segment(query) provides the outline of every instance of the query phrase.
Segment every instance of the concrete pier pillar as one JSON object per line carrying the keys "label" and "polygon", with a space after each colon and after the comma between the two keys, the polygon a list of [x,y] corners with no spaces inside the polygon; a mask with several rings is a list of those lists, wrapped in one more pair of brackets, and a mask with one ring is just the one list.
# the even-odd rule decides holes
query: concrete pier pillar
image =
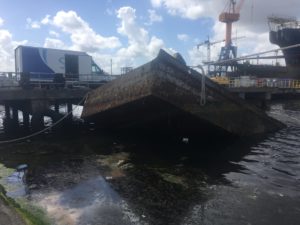
{"label": "concrete pier pillar", "polygon": [[73,116],[72,109],[73,111],[72,107],[72,103],[68,102],[67,105],[67,111],[68,115],[70,112],[70,115],[68,117],[68,119],[72,120],[73,118]]}
{"label": "concrete pier pillar", "polygon": [[265,100],[271,100],[272,98],[272,94],[268,92],[266,92],[265,95]]}
{"label": "concrete pier pillar", "polygon": [[31,109],[32,113],[31,124],[33,130],[38,131],[43,129],[44,127],[44,117],[46,113],[49,109],[50,103],[46,100],[35,100],[31,101]]}
{"label": "concrete pier pillar", "polygon": [[54,105],[54,109],[56,113],[59,113],[59,103],[57,100]]}
{"label": "concrete pier pillar", "polygon": [[9,105],[7,104],[5,104],[5,118],[7,119],[11,118],[10,109]]}
{"label": "concrete pier pillar", "polygon": [[48,101],[44,100],[32,100],[31,103],[31,110],[33,114],[38,113],[43,113],[49,109],[50,103]]}
{"label": "concrete pier pillar", "polygon": [[18,109],[14,107],[12,109],[12,124],[16,129],[19,125],[19,122]]}
{"label": "concrete pier pillar", "polygon": [[12,119],[13,117],[14,122],[18,122],[19,118],[18,117],[18,109],[14,107],[13,108],[12,112],[13,111]]}
{"label": "concrete pier pillar", "polygon": [[22,114],[23,118],[23,125],[27,130],[29,127],[29,123],[30,125],[29,121],[30,119],[29,118],[29,114],[27,110],[23,110]]}
{"label": "concrete pier pillar", "polygon": [[[18,112],[17,108],[13,107],[11,107],[7,104],[5,104],[5,119],[4,117],[3,122],[4,132],[8,134],[14,134],[19,125],[18,116]],[[12,110],[12,114],[11,112]]]}
{"label": "concrete pier pillar", "polygon": [[36,113],[32,115],[31,122],[31,126],[34,131],[39,131],[43,129],[44,129],[44,117],[43,115],[39,113]]}
{"label": "concrete pier pillar", "polygon": [[15,124],[14,124],[12,119],[10,118],[4,118],[3,121],[3,128],[5,133],[8,134],[13,134],[15,131]]}
{"label": "concrete pier pillar", "polygon": [[245,99],[246,99],[246,93],[242,92],[241,91],[238,95],[240,98]]}

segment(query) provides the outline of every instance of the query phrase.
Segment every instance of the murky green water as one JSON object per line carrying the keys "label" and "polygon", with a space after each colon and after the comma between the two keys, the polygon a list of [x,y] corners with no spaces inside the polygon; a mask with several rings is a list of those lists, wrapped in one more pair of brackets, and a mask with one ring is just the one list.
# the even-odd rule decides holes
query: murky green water
{"label": "murky green water", "polygon": [[[7,168],[14,168],[20,164],[26,163],[29,167],[27,178],[23,185],[26,193],[22,198],[45,211],[53,224],[117,224],[176,224],[180,225],[201,224],[209,225],[214,224],[299,224],[300,214],[300,102],[274,103],[269,111],[271,115],[287,124],[287,128],[273,134],[253,140],[238,140],[229,145],[212,138],[213,145],[201,144],[193,145],[182,143],[176,144],[151,137],[106,135],[91,131],[80,133],[75,130],[54,135],[48,134],[32,141],[10,145],[0,146],[0,163]],[[5,175],[3,171],[2,182],[9,175],[11,170]]]}

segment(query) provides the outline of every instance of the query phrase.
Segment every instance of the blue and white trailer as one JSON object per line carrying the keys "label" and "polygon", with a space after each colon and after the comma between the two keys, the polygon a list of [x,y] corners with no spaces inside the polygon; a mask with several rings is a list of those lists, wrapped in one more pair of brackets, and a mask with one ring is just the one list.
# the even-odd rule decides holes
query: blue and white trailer
{"label": "blue and white trailer", "polygon": [[30,82],[52,82],[57,74],[61,74],[68,83],[68,81],[87,82],[99,82],[106,81],[110,80],[110,76],[101,69],[94,61],[91,56],[84,52],[77,51],[65,50],[46,48],[26,46],[18,46],[15,50],[15,67],[16,73],[25,74],[29,75]]}

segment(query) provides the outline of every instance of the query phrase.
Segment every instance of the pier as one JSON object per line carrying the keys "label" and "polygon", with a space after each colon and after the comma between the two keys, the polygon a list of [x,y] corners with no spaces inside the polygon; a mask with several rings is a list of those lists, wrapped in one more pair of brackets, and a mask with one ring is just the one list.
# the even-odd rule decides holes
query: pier
{"label": "pier", "polygon": [[[44,117],[46,116],[51,118],[53,122],[58,120],[65,115],[59,111],[59,106],[65,106],[67,109],[67,113],[71,113],[73,104],[77,105],[90,89],[89,88],[79,89],[39,89],[25,90],[21,88],[17,88],[9,89],[0,88],[0,104],[4,106],[5,110],[5,122],[4,124],[9,126],[15,124],[19,124],[19,111],[22,111],[23,125],[26,129],[30,126],[35,130],[41,129],[44,125]],[[69,119],[72,120],[72,114],[70,114]]]}
{"label": "pier", "polygon": [[285,89],[273,87],[274,88],[266,87],[241,87],[237,88],[229,88],[228,90],[233,93],[236,94],[243,99],[247,100],[250,99],[254,99],[258,100],[261,99],[268,100],[281,99],[285,99],[290,97],[299,98],[300,96],[300,89]]}
{"label": "pier", "polygon": [[[88,93],[90,93],[83,110],[82,118],[87,121],[97,122],[102,127],[106,129],[119,128],[127,128],[132,126],[157,127],[158,131],[166,128],[184,133],[205,133],[209,131],[214,132],[218,131],[238,135],[249,135],[276,130],[281,125],[254,106],[248,104],[243,100],[257,100],[262,106],[267,101],[278,97],[299,96],[300,92],[300,81],[279,79],[278,80],[264,79],[250,80],[245,86],[245,81],[240,78],[231,79],[227,85],[220,85],[197,72],[163,51],[161,51],[157,58],[146,64],[136,69],[128,71],[126,75],[104,77],[102,82],[90,85],[82,83],[68,81],[63,87],[53,83],[38,83],[31,87],[24,87],[19,76],[13,73],[1,73],[0,92],[0,104],[4,106],[5,112],[5,124],[9,125],[18,124],[20,111],[22,115],[24,128],[31,127],[35,130],[42,130],[44,123],[44,117],[50,117],[54,123],[69,113],[67,119],[72,120],[73,105],[83,104],[83,100]],[[65,107],[66,111],[60,113],[59,106]]]}
{"label": "pier", "polygon": [[[28,74],[17,73],[13,72],[0,72],[0,105],[4,106],[5,115],[4,120],[4,129],[9,128],[14,128],[20,125],[20,118],[22,118],[22,126],[27,130],[30,128],[35,131],[42,130],[44,127],[44,118],[49,117],[52,121],[54,123],[68,114],[65,121],[73,121],[73,106],[78,104],[83,105],[84,100],[87,93],[94,88],[98,87],[116,78],[116,76],[110,75],[100,75],[97,77],[98,81],[83,81],[72,79],[65,79],[64,83],[54,83],[54,81],[42,81],[42,79],[36,79],[39,81],[31,82],[25,78],[28,78]],[[81,74],[79,79],[87,80],[92,76]],[[36,74],[35,76],[42,76],[44,74]],[[66,109],[63,113],[60,108]]]}
{"label": "pier", "polygon": [[239,97],[247,101],[250,100],[250,101],[254,100],[258,102],[261,101],[265,101],[285,99],[300,99],[300,79],[287,78],[286,76],[268,77],[243,76],[238,77],[213,77],[212,79],[224,87],[230,92]]}

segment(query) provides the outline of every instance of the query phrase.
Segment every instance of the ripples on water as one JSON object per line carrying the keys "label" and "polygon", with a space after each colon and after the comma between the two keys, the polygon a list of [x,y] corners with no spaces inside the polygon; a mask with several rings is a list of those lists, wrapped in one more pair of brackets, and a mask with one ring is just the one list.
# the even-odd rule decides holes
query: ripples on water
{"label": "ripples on water", "polygon": [[[237,174],[237,178],[241,179],[241,175],[246,183],[251,182],[251,180],[256,183],[260,183],[266,190],[273,191],[277,191],[293,197],[299,197],[300,183],[300,124],[300,111],[288,109],[284,109],[282,104],[277,104],[272,107],[269,114],[279,120],[285,123],[287,127],[276,133],[271,135],[264,140],[250,147],[251,151],[246,155],[243,158],[238,164],[244,168],[246,174]],[[231,180],[235,180],[235,174],[230,173],[226,176]]]}
{"label": "ripples on water", "polygon": [[[212,149],[208,146],[195,146],[191,148],[184,144],[178,146],[154,144],[155,140],[149,142],[119,141],[93,134],[89,137],[61,140],[52,140],[48,145],[46,140],[29,143],[12,145],[2,150],[0,162],[9,167],[14,167],[21,163],[27,163],[31,167],[28,179],[29,192],[28,197],[30,201],[44,208],[57,224],[93,224],[134,224],[179,224],[183,225],[202,224],[208,225],[213,224],[284,224],[300,224],[300,103],[294,102],[273,104],[268,113],[273,117],[285,123],[287,127],[275,133],[256,140],[246,141],[240,140],[229,146],[216,145]],[[123,167],[117,166],[122,160],[129,163]]]}
{"label": "ripples on water", "polygon": [[[226,172],[219,172],[225,177],[229,184],[208,185],[208,190],[212,189],[213,197],[207,201],[195,205],[182,224],[281,224],[300,224],[300,158],[300,104],[293,102],[282,104],[273,104],[269,112],[269,115],[285,123],[287,127],[277,132],[266,137],[262,140],[253,143],[246,147],[246,153],[241,159],[228,161],[235,167],[231,171],[227,171],[226,167],[215,167]],[[233,147],[243,151],[245,147],[238,146]]]}

